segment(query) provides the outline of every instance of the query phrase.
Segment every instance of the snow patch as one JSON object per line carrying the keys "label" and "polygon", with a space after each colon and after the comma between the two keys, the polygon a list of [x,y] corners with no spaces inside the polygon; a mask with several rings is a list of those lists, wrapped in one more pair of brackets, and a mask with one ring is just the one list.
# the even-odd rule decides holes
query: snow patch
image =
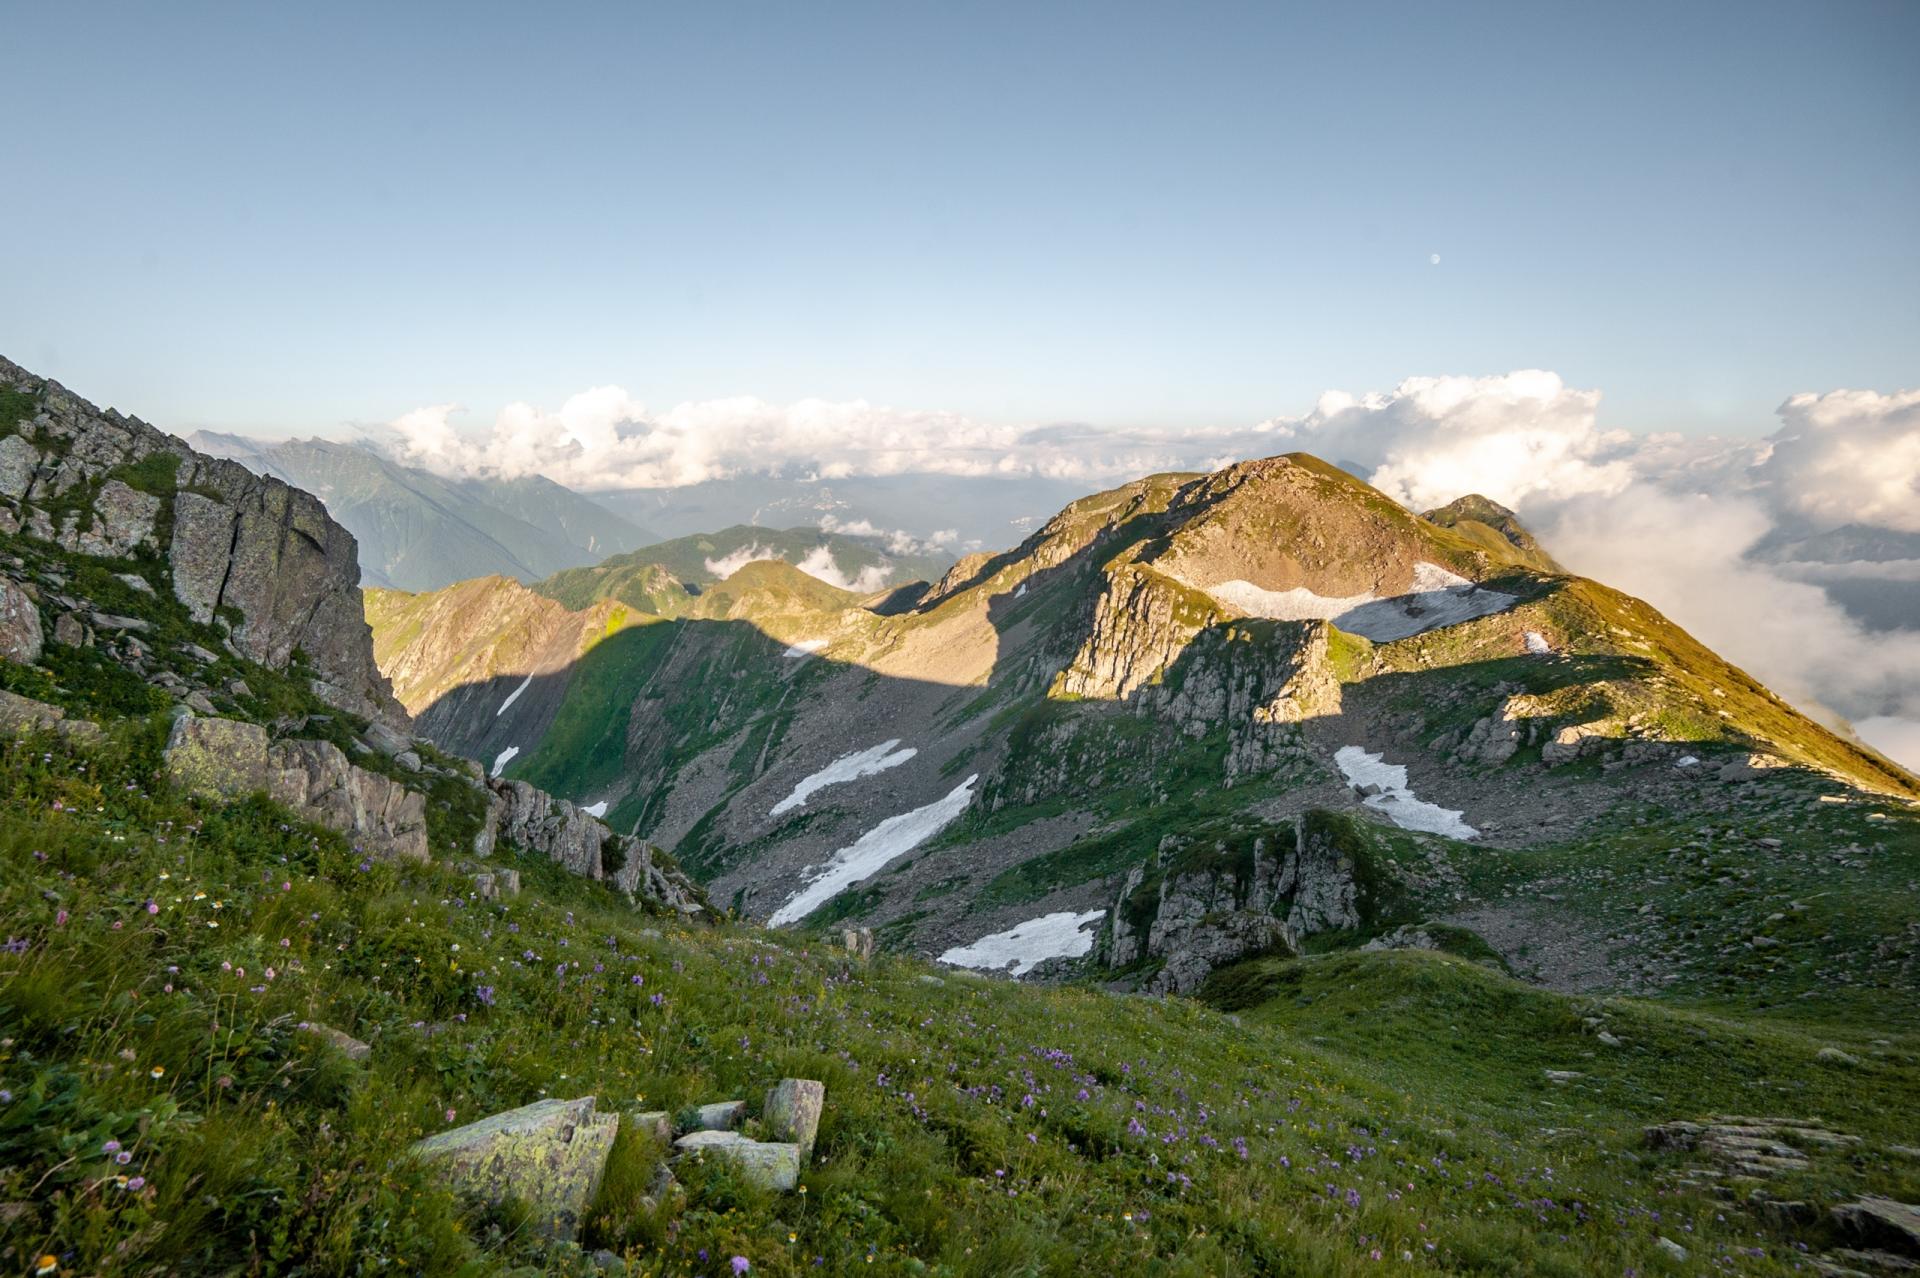
{"label": "snow patch", "polygon": [[509,693],[496,712],[496,717],[504,714],[530,685],[532,677],[530,672],[521,683]]}
{"label": "snow patch", "polygon": [[959,816],[970,803],[978,774],[973,775],[943,798],[920,808],[886,819],[853,844],[835,852],[824,870],[776,911],[767,921],[772,927],[797,922],[848,887],[875,874],[889,862],[918,846]]}
{"label": "snow patch", "polygon": [[499,753],[493,762],[489,775],[493,777],[498,777],[506,766],[521,752],[518,746],[509,746]]}
{"label": "snow patch", "polygon": [[1014,595],[1015,599],[1025,597],[1029,588],[1026,580],[1019,583]]}
{"label": "snow patch", "polygon": [[1105,910],[1096,909],[1085,913],[1057,912],[1024,922],[1008,930],[983,937],[968,946],[950,948],[940,955],[938,961],[954,966],[1001,972],[1011,963],[1013,976],[1022,976],[1046,959],[1061,957],[1078,957],[1090,953],[1096,935],[1087,926],[1105,916]]}
{"label": "snow patch", "polygon": [[1462,820],[1463,812],[1448,810],[1418,799],[1408,787],[1406,767],[1384,763],[1384,753],[1370,753],[1360,746],[1344,746],[1335,753],[1335,761],[1349,782],[1356,786],[1376,785],[1379,792],[1365,797],[1362,803],[1386,814],[1395,824],[1403,828],[1464,840],[1476,838],[1479,832]]}
{"label": "snow patch", "polygon": [[1274,592],[1238,578],[1205,588],[1218,603],[1250,616],[1281,620],[1330,620],[1341,629],[1376,642],[1388,642],[1505,611],[1519,603],[1518,597],[1484,588],[1437,565],[1424,562],[1416,564],[1410,592],[1384,599],[1370,593],[1341,597],[1323,596],[1303,587]]}
{"label": "snow patch", "polygon": [[1554,651],[1551,645],[1540,632],[1530,630],[1525,632],[1524,638],[1526,651],[1531,654],[1540,655],[1551,655]]}
{"label": "snow patch", "polygon": [[801,659],[811,655],[823,649],[827,646],[828,641],[824,639],[812,639],[795,643],[789,646],[783,651],[782,656],[788,659]]}
{"label": "snow patch", "polygon": [[606,814],[609,805],[607,800],[602,800],[589,805],[582,806],[580,810],[590,816],[597,818],[603,818]]}
{"label": "snow patch", "polygon": [[1686,755],[1677,760],[1674,766],[1682,769],[1694,767],[1699,765],[1701,761],[1696,755]]}
{"label": "snow patch", "polygon": [[891,739],[868,749],[842,756],[825,767],[798,782],[791,793],[772,808],[769,815],[777,816],[806,804],[808,798],[816,791],[830,785],[852,781],[876,774],[905,763],[917,754],[917,749],[911,747],[895,750],[900,744],[899,739]]}

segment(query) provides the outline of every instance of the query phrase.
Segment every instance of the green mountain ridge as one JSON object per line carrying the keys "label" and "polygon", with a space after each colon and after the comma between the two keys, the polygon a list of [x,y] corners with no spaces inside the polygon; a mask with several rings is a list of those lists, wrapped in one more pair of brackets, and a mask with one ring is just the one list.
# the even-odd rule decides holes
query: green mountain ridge
{"label": "green mountain ridge", "polygon": [[[200,621],[192,475],[242,482],[203,458],[116,460],[137,427],[0,364],[0,464],[33,455],[22,490],[0,499],[0,1264],[28,1274],[939,1274],[1529,1274],[1898,1272],[1920,1243],[1900,1222],[1920,1196],[1920,818],[1909,777],[1800,717],[1632,598],[1542,568],[1493,511],[1440,528],[1305,456],[1144,480],[1073,504],[1015,551],[966,559],[925,589],[855,596],[772,559],[744,563],[666,617],[608,593],[577,609],[502,576],[423,595],[369,592],[365,628],[328,631],[341,672],[378,662],[426,726],[524,741],[499,778],[339,703],[305,651],[262,647],[278,597],[250,595]],[[591,1098],[614,1131],[583,1184],[576,1230],[418,1150],[541,1099]],[[768,1087],[786,1077],[825,1084],[818,1138],[791,1194],[769,1191],[723,1157],[676,1156],[651,1133],[686,1128],[701,1104],[741,1097],[749,1137],[769,1135]],[[797,928],[717,917],[666,858],[566,802],[603,794],[618,827],[663,832],[758,918],[791,901],[843,847],[916,825],[926,837],[823,898]],[[912,953],[1039,929],[1088,942],[1008,982]],[[334,782],[387,808],[347,811],[291,770],[248,792],[238,750],[182,753],[183,738],[336,762]],[[352,590],[351,541],[310,501],[267,485],[306,538],[335,548],[312,590]],[[1460,807],[1480,835],[1444,838],[1400,782],[1347,784],[1348,749],[1406,767],[1412,792]],[[364,835],[414,811],[421,856],[377,849]],[[552,1147],[528,1143],[507,1159],[552,1189]],[[529,773],[580,781],[554,798],[524,784]]]}

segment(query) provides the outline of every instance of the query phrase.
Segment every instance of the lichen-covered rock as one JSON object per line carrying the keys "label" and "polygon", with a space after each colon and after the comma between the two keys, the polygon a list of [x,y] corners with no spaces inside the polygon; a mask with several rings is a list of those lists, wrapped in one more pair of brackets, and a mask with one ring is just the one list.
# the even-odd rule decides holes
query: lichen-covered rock
{"label": "lichen-covered rock", "polygon": [[174,722],[163,756],[167,773],[174,783],[188,793],[202,798],[229,799],[268,789],[268,733],[259,724],[184,714]]}
{"label": "lichen-covered rock", "polygon": [[367,852],[387,858],[428,860],[425,797],[384,776],[360,768],[329,742],[300,739],[272,742],[260,724],[183,714],[174,724],[163,755],[169,777],[189,793],[206,798],[227,799],[262,791],[306,818],[346,834]]}
{"label": "lichen-covered rock", "polygon": [[736,1132],[703,1130],[681,1137],[674,1145],[686,1155],[711,1155],[723,1158],[735,1165],[746,1179],[776,1192],[790,1192],[797,1186],[802,1163],[800,1148],[797,1144],[754,1141]]}
{"label": "lichen-covered rock", "polygon": [[420,1159],[443,1166],[453,1185],[494,1204],[513,1197],[530,1207],[536,1227],[559,1240],[573,1240],[598,1189],[620,1124],[619,1115],[598,1113],[594,1096],[568,1100],[553,1097],[421,1140],[412,1149]]}
{"label": "lichen-covered rock", "polygon": [[0,659],[23,663],[38,661],[43,651],[44,635],[41,615],[37,604],[24,587],[9,579],[0,578]]}
{"label": "lichen-covered rock", "polygon": [[782,1079],[767,1095],[761,1120],[773,1141],[792,1143],[799,1146],[802,1162],[811,1157],[824,1105],[825,1085],[817,1080]]}
{"label": "lichen-covered rock", "polygon": [[522,888],[518,871],[510,869],[497,869],[474,874],[473,879],[478,895],[483,899],[499,899],[517,896]]}
{"label": "lichen-covered rock", "polygon": [[1213,970],[1259,955],[1276,954],[1291,956],[1298,953],[1297,944],[1285,923],[1269,914],[1247,911],[1234,911],[1206,918],[1204,926],[1194,926],[1178,946],[1167,953],[1165,963],[1146,984],[1149,993],[1190,993],[1198,989]]}
{"label": "lichen-covered rock", "polygon": [[1845,1232],[1870,1245],[1914,1257],[1920,1257],[1920,1206],[1878,1196],[1865,1196],[1854,1202],[1835,1206],[1831,1213],[1837,1225]]}
{"label": "lichen-covered rock", "polygon": [[98,725],[88,720],[67,718],[65,711],[59,707],[0,690],[0,732],[16,735],[35,730],[49,730],[69,738],[84,741],[97,741],[103,735]]}

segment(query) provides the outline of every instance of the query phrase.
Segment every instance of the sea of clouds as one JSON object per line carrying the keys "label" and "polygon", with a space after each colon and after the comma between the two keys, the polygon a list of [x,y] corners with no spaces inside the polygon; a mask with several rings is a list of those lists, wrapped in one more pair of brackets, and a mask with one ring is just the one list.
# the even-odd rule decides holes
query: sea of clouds
{"label": "sea of clouds", "polygon": [[1304,415],[1220,430],[1116,431],[1076,424],[1005,425],[943,412],[814,400],[779,406],[750,396],[691,403],[653,413],[617,386],[586,390],[552,410],[514,403],[481,435],[455,428],[456,404],[425,407],[391,422],[390,448],[405,461],[447,474],[543,475],[579,490],[673,487],[748,474],[781,473],[825,480],[861,475],[1041,476],[1098,485],[1160,470],[1209,468],[1247,457],[1303,449],[1345,466],[1418,511],[1475,491],[1512,507],[1566,566],[1640,596],[1803,708],[1826,719],[1844,715],[1876,748],[1920,769],[1920,615],[1898,628],[1869,629],[1828,596],[1821,582],[1856,577],[1901,579],[1903,562],[1772,562],[1755,548],[1847,524],[1920,535],[1920,390],[1795,394],[1746,439],[1644,434],[1602,425],[1600,391],[1569,387],[1552,371],[1522,370],[1494,376],[1411,377],[1389,391],[1327,393]]}

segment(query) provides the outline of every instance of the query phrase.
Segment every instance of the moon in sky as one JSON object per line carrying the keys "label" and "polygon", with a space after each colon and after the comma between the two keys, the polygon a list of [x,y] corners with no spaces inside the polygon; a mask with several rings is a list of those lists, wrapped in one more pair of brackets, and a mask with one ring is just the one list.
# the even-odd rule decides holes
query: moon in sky
{"label": "moon in sky", "polygon": [[1435,254],[1430,255],[1430,263],[1437,266],[1440,262],[1441,259],[1439,254],[1435,253]]}

